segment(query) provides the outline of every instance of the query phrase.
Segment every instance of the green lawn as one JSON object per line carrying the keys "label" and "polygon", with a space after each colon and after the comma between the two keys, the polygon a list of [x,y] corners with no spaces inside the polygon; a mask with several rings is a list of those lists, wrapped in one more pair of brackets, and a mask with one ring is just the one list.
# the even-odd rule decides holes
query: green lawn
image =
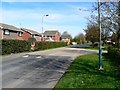
{"label": "green lawn", "polygon": [[75,60],[71,65],[67,71],[60,80],[57,84],[54,89],[63,88],[120,88],[120,64],[116,58],[116,62],[118,63],[115,63],[115,59],[113,60],[114,59],[109,59],[107,54],[105,54],[103,55],[103,59],[104,71],[99,71],[96,69],[98,62],[98,56],[97,54],[93,54],[91,55],[87,55],[81,56],[75,59]]}
{"label": "green lawn", "polygon": [[[93,46],[88,46],[90,47],[86,47],[86,49],[95,50],[99,50],[99,47],[94,47],[93,49]],[[108,50],[108,46],[106,45],[104,46],[103,46],[102,50]]]}

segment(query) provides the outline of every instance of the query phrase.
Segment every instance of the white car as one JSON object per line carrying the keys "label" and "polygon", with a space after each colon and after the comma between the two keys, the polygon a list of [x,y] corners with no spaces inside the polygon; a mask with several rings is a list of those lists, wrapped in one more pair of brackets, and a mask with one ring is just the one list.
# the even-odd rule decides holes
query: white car
{"label": "white car", "polygon": [[72,45],[77,45],[77,42],[72,42]]}

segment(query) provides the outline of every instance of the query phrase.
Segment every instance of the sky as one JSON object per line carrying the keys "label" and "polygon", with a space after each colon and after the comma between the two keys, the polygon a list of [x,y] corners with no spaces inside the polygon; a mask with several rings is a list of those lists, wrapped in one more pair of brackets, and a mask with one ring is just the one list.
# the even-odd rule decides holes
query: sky
{"label": "sky", "polygon": [[2,11],[2,17],[0,18],[0,22],[1,20],[3,24],[4,23],[8,24],[13,25],[19,28],[26,28],[34,30],[40,33],[42,33],[42,19],[43,15],[49,14],[49,16],[43,18],[43,23],[44,31],[49,30],[58,30],[61,34],[65,31],[66,31],[74,37],[80,33],[84,33],[84,30],[82,29],[85,29],[87,25],[87,19],[90,15],[91,11],[86,11],[92,9],[92,7],[95,2],[12,2],[14,1],[10,2],[5,1],[7,2],[2,2],[2,9],[0,9],[1,13]]}

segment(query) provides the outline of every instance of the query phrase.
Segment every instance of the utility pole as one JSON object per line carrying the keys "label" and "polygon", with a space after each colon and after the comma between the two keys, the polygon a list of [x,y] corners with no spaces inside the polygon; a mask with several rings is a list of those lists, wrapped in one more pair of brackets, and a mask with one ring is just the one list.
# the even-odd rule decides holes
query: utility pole
{"label": "utility pole", "polygon": [[102,46],[101,43],[102,45],[101,38],[101,20],[100,7],[100,3],[101,5],[100,0],[98,0],[98,19],[99,31],[99,61],[98,70],[103,70],[102,61]]}

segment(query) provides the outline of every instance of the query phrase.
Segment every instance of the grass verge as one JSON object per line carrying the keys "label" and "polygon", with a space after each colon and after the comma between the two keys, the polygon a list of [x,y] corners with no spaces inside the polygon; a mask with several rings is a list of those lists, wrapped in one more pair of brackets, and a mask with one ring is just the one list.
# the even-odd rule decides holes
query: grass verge
{"label": "grass verge", "polygon": [[[99,47],[94,47],[93,49],[93,46],[89,46],[84,49],[96,50],[99,50]],[[102,50],[108,50],[108,46],[106,45],[102,47]]]}
{"label": "grass verge", "polygon": [[96,69],[98,62],[98,56],[97,54],[93,54],[91,55],[87,55],[81,56],[75,59],[73,63],[71,64],[69,68],[57,84],[54,89],[67,88],[115,88],[119,89],[120,87],[120,64],[116,63],[118,62],[115,63],[115,59],[111,58],[111,60],[108,56],[108,54],[103,54],[103,61],[104,69],[105,70],[101,71],[96,70]]}

